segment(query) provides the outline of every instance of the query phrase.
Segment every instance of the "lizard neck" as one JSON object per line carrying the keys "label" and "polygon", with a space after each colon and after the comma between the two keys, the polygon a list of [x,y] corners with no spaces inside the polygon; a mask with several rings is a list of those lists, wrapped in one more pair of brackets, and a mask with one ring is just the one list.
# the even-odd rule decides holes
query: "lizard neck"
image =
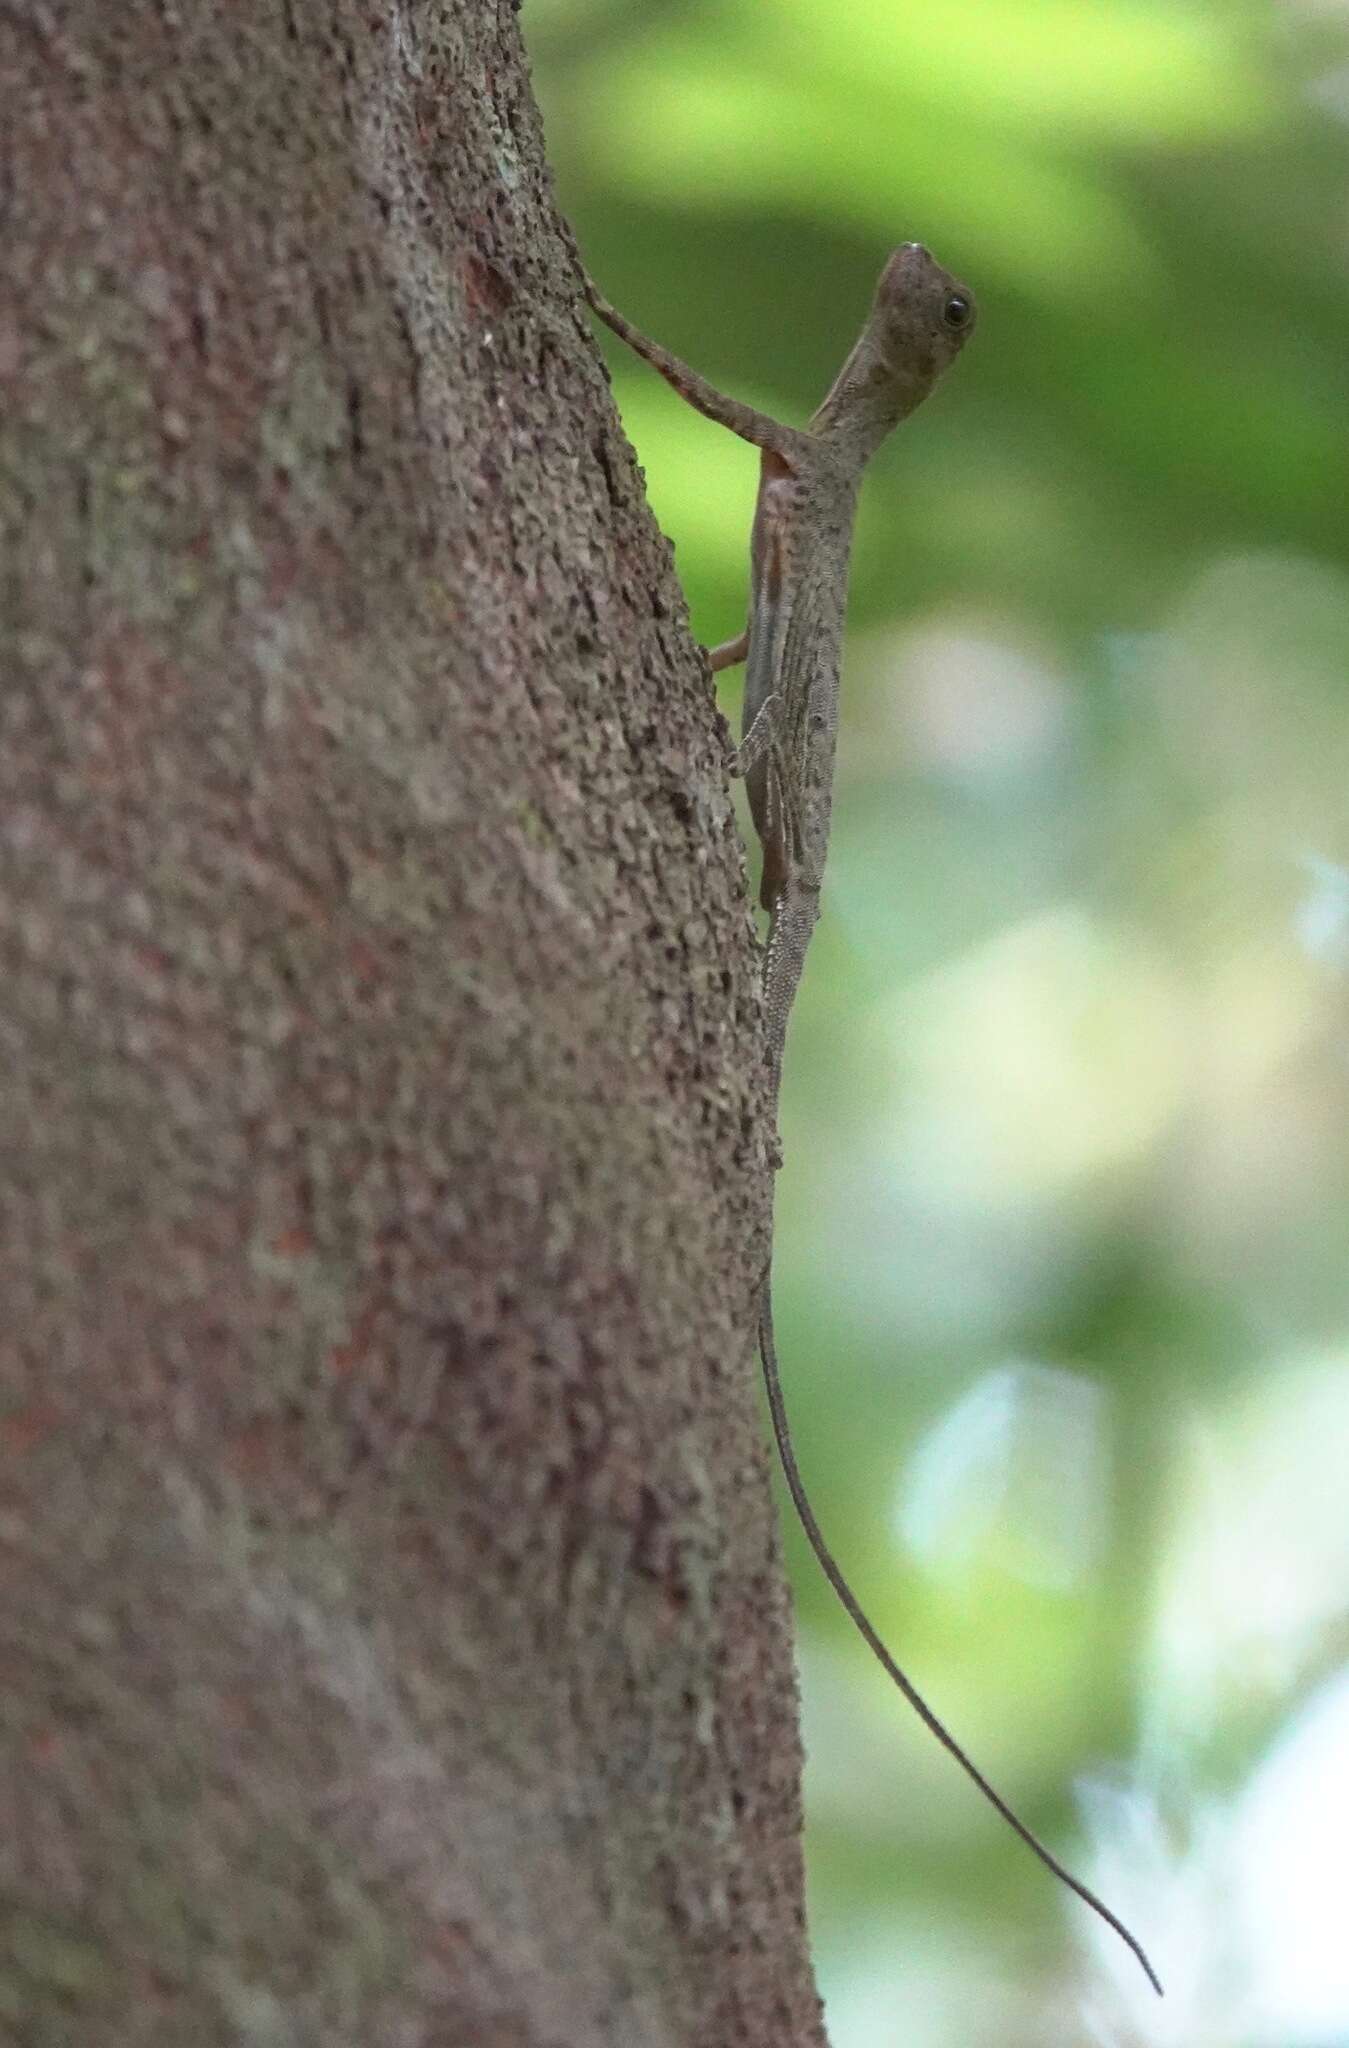
{"label": "lizard neck", "polygon": [[810,423],[810,430],[859,471],[896,425],[919,405],[930,389],[933,379],[930,365],[914,363],[897,369],[885,356],[871,331],[865,329]]}

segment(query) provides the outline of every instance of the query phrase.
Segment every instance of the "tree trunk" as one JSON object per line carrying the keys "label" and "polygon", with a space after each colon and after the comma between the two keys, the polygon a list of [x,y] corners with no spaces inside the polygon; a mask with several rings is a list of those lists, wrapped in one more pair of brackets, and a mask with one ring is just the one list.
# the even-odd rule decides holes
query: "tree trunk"
{"label": "tree trunk", "polygon": [[360,2044],[360,2048],[718,2048],[822,2041],[802,1936],[795,1690],[750,1348],[768,1198],[754,954],[718,717],[607,392],[557,224],[510,0],[0,0],[0,573],[0,899],[3,1194],[0,1245],[1,2034],[25,2044]]}

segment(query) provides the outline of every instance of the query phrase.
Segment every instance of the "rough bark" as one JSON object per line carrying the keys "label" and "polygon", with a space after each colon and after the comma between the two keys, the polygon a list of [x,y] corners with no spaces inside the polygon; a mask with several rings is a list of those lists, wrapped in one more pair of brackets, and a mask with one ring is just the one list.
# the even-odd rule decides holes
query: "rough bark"
{"label": "rough bark", "polygon": [[0,915],[3,1187],[0,1349],[0,2034],[26,2044],[577,2044],[815,2044],[822,2038],[802,1942],[795,1697],[749,1341],[767,1193],[753,954],[720,729],[664,545],[650,524],[559,239],[512,5],[483,0],[0,0]]}

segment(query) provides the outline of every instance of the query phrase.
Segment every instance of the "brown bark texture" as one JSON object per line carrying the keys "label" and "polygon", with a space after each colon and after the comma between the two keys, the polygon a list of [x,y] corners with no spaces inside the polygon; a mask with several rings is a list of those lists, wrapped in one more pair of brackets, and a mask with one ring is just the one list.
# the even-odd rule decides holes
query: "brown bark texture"
{"label": "brown bark texture", "polygon": [[389,2044],[389,2048],[715,2048],[822,2041],[802,1933],[796,1701],[750,1341],[769,1190],[751,929],[719,719],[583,314],[556,218],[514,8],[495,0],[0,0],[0,1769],[0,2038],[27,2044]]}

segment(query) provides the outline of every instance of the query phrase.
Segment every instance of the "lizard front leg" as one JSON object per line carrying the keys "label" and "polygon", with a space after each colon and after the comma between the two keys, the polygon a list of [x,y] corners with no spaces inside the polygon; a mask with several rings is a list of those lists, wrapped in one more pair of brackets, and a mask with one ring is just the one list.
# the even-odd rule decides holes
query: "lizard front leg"
{"label": "lizard front leg", "polygon": [[789,458],[796,449],[811,442],[810,434],[786,425],[756,409],[723,393],[665,348],[638,330],[604,297],[587,271],[581,270],[585,294],[592,309],[616,335],[660,373],[685,400],[707,418],[722,425],[752,445]]}

